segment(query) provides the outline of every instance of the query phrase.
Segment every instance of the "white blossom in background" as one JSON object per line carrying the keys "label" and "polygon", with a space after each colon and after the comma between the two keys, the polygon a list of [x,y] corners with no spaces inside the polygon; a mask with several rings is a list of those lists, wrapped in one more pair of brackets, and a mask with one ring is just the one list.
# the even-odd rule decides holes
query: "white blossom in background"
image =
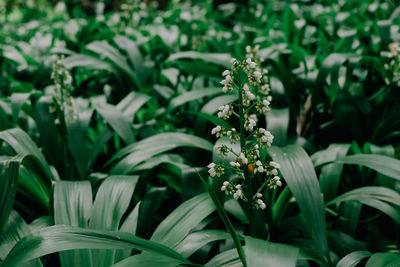
{"label": "white blossom in background", "polygon": [[[65,118],[70,122],[75,120],[78,116],[75,110],[74,105],[74,101],[70,93],[71,88],[72,90],[72,85],[73,79],[63,62],[64,57],[59,55],[54,55],[53,58],[54,61],[53,66],[53,70],[51,75],[51,79],[55,82],[54,91],[54,99],[56,104],[64,114]],[[55,111],[56,109],[55,107],[51,107],[51,111]]]}

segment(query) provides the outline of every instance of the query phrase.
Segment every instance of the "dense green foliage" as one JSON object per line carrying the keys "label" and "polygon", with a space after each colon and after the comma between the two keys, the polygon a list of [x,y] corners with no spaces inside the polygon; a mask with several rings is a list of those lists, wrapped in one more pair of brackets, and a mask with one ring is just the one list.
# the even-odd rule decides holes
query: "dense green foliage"
{"label": "dense green foliage", "polygon": [[[23,6],[5,0],[0,2],[0,266],[293,266],[400,266],[400,48],[400,10],[398,1],[297,1],[290,4],[285,1],[249,1],[247,5],[233,2],[216,6],[209,1],[170,1],[164,10],[140,1],[125,1],[118,12],[112,11],[111,0],[94,8],[84,11],[77,0],[61,2],[34,1]],[[213,126],[230,124],[216,116],[219,106],[237,101],[238,95],[222,93],[221,73],[230,67],[231,58],[245,59],[247,46],[260,45],[259,55],[264,59],[262,67],[268,69],[272,97],[271,112],[259,119],[275,137],[272,147],[261,151],[262,155],[280,163],[283,186],[263,192],[267,209],[251,211],[243,201],[231,199],[220,190],[223,179],[207,177],[207,164],[221,159],[213,146],[228,141],[214,138],[210,133]],[[55,60],[53,55],[64,55]]]}

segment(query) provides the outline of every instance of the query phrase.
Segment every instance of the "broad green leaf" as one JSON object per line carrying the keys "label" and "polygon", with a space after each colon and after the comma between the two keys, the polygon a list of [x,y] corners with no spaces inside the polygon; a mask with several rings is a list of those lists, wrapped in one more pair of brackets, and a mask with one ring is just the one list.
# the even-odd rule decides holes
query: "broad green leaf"
{"label": "broad green leaf", "polygon": [[134,142],[135,138],[132,131],[132,127],[130,122],[128,118],[118,109],[115,106],[103,104],[101,105],[96,105],[96,110],[115,131],[122,138],[126,144],[130,144]]}
{"label": "broad green leaf", "polygon": [[289,124],[289,110],[290,109],[287,108],[283,109],[273,109],[269,112],[268,113],[266,117],[267,119],[267,127],[269,131],[273,134],[274,138],[274,145],[278,146],[282,146],[286,145],[287,141],[288,130]]}
{"label": "broad green leaf", "polygon": [[365,154],[360,154],[356,155],[353,155],[340,158],[336,160],[336,163],[353,164],[357,165],[361,165],[372,169],[382,174],[398,180],[400,180],[400,160],[385,156],[381,155]]}
{"label": "broad green leaf", "polygon": [[338,204],[345,201],[350,201],[354,200],[377,209],[383,212],[389,216],[393,219],[398,223],[400,223],[400,194],[393,190],[385,187],[369,186],[371,187],[363,187],[352,190],[341,195],[330,201],[327,205]]}
{"label": "broad green leaf", "polygon": [[[124,221],[120,228],[121,233],[122,232],[127,232],[136,235],[138,220],[139,214],[139,210],[141,202],[140,202],[136,204],[135,208],[131,211],[129,215]],[[130,249],[126,249],[128,250],[118,250],[116,251],[115,262],[118,262],[130,256],[132,252]]]}
{"label": "broad green leaf", "polygon": [[[15,245],[19,240],[33,232],[28,224],[24,220],[16,211],[12,210],[8,218],[7,224],[3,232],[0,236],[0,260],[4,260]],[[17,266],[26,267],[42,267],[40,260],[30,260]]]}
{"label": "broad green leaf", "polygon": [[312,238],[320,250],[327,256],[328,250],[326,226],[325,217],[324,204],[317,178],[314,168],[310,159],[306,152],[300,146],[288,146],[283,148],[271,147],[269,151],[274,161],[278,162],[281,166],[280,170],[294,197],[300,209]]}
{"label": "broad green leaf", "polygon": [[49,180],[55,180],[55,179],[45,158],[36,145],[29,136],[22,130],[18,128],[14,128],[0,132],[0,140],[4,141],[13,148],[15,152],[22,156],[32,155],[40,162],[41,166],[44,170],[46,175]]}
{"label": "broad green leaf", "polygon": [[50,163],[56,168],[58,173],[62,179],[73,179],[72,175],[69,168],[70,163],[68,159],[67,148],[67,143],[63,139],[64,136],[61,133],[57,128],[55,121],[55,116],[49,111],[53,103],[52,99],[46,96],[40,98],[34,105],[34,116],[36,124],[40,134],[41,145],[43,146],[43,152],[48,158]]}
{"label": "broad green leaf", "polygon": [[19,116],[21,109],[25,102],[27,102],[29,98],[30,94],[28,93],[13,93],[10,98],[11,102],[12,114],[14,121],[18,121]]}
{"label": "broad green leaf", "polygon": [[330,247],[331,250],[335,252],[335,254],[342,256],[342,255],[346,255],[352,251],[365,250],[367,249],[367,243],[365,242],[360,241],[356,239],[352,236],[344,232],[337,230],[332,230],[328,231],[328,236]]}
{"label": "broad green leaf", "polygon": [[90,183],[87,181],[57,181],[54,185],[54,218],[55,224],[60,224],[79,227],[85,228],[88,226],[88,222],[91,215],[92,205],[92,191]]}
{"label": "broad green leaf", "polygon": [[354,267],[358,265],[356,264],[359,264],[361,260],[372,255],[370,252],[366,251],[354,251],[344,257],[337,263],[336,267]]}
{"label": "broad green leaf", "polygon": [[1,235],[6,224],[13,205],[16,192],[17,184],[17,179],[19,175],[20,162],[13,160],[7,160],[0,163],[0,235]]}
{"label": "broad green leaf", "polygon": [[144,238],[149,239],[152,233],[153,233],[154,227],[159,209],[165,196],[166,190],[167,192],[167,187],[150,187],[146,192],[144,197],[142,198],[140,207],[139,212],[137,226],[136,235]]}
{"label": "broad green leaf", "polygon": [[[54,218],[55,224],[87,228],[89,219],[91,214],[92,204],[92,192],[90,183],[87,181],[78,182],[66,181],[57,181],[54,185]],[[91,265],[90,252],[87,250],[74,250],[68,251],[60,252],[60,257],[61,265],[66,267],[69,266],[87,266]]]}
{"label": "broad green leaf", "polygon": [[93,162],[94,162],[96,158],[99,154],[104,148],[107,143],[113,136],[113,132],[111,128],[107,125],[106,124],[102,130],[101,130],[92,146],[90,148],[88,153],[87,166],[86,168],[88,172],[89,171]]}
{"label": "broad green leaf", "polygon": [[[89,225],[91,229],[106,230],[118,230],[122,217],[128,208],[139,176],[116,176],[109,176],[101,185],[96,195],[92,210],[92,214]],[[115,262],[116,251],[94,250],[96,251],[92,251],[92,261],[95,266],[109,266]]]}
{"label": "broad green leaf", "polygon": [[205,266],[210,267],[243,267],[243,263],[241,261],[236,250],[237,249],[231,249],[226,251],[225,251],[218,254],[205,264]]}
{"label": "broad green leaf", "polygon": [[150,240],[173,248],[177,246],[198,224],[215,210],[215,207],[208,194],[204,193],[190,199],[186,201],[177,208],[164,219],[153,233]]}
{"label": "broad green leaf", "polygon": [[72,121],[67,120],[66,122],[67,132],[68,148],[70,152],[80,179],[84,179],[86,175],[86,152],[85,148],[86,132],[88,127],[78,114],[78,118]]}
{"label": "broad green leaf", "polygon": [[198,100],[208,96],[211,96],[222,93],[221,89],[219,88],[206,88],[202,89],[194,90],[182,93],[182,94],[175,97],[171,100],[167,108],[169,112],[178,107],[182,105],[191,101]]}
{"label": "broad green leaf", "polygon": [[111,60],[113,64],[120,68],[123,71],[131,78],[133,82],[140,87],[140,78],[139,78],[137,73],[133,72],[131,67],[129,66],[125,56],[122,55],[117,49],[112,46],[106,41],[94,41],[86,46],[87,49],[92,51],[98,54],[102,57],[103,57],[107,58]]}
{"label": "broad green leaf", "polygon": [[20,173],[18,179],[18,185],[17,190],[24,195],[29,199],[41,206],[45,210],[49,210],[50,196],[50,181],[46,180],[46,176],[41,175],[44,173],[39,171],[37,174],[34,170],[31,170],[31,166],[35,164],[40,167],[40,163],[32,156],[23,157],[22,162],[23,166],[21,166]]}
{"label": "broad green leaf", "polygon": [[222,67],[229,68],[230,64],[231,56],[228,54],[207,53],[203,53],[192,51],[186,51],[184,52],[180,52],[170,55],[170,57],[166,60],[170,61],[187,60],[200,60],[206,62],[204,63],[209,63],[224,66]]}
{"label": "broad green leaf", "polygon": [[264,240],[253,238],[245,238],[245,250],[247,262],[247,266],[251,267],[266,266],[294,267],[296,266],[297,257],[299,250],[293,247],[287,245],[275,243],[268,242]]}
{"label": "broad green leaf", "polygon": [[139,50],[139,48],[137,44],[132,40],[124,36],[115,36],[114,41],[119,47],[127,52],[128,58],[132,64],[137,75],[142,85],[145,84],[146,73],[145,64],[144,60]]}
{"label": "broad green leaf", "polygon": [[102,60],[101,60],[96,57],[82,54],[75,54],[66,58],[63,62],[66,67],[70,69],[77,67],[86,67],[99,70],[106,70],[112,73],[114,72],[114,70],[111,64]]}
{"label": "broad green leaf", "polygon": [[377,199],[388,202],[400,206],[400,194],[393,190],[388,188],[376,186],[366,186],[349,191],[337,197],[326,204],[326,205],[337,204],[344,201],[356,200],[367,199]]}
{"label": "broad green leaf", "polygon": [[170,248],[160,244],[137,237],[129,233],[102,230],[102,231],[91,230],[68,226],[53,226],[44,228],[39,231],[20,240],[0,265],[1,266],[18,266],[27,261],[38,258],[42,256],[56,252],[75,249],[136,249],[163,255],[177,260],[183,263],[189,263],[185,258]]}
{"label": "broad green leaf", "polygon": [[[335,163],[331,163],[326,165],[321,168],[320,178],[319,181],[322,193],[323,193],[325,201],[328,201],[338,194],[337,193],[343,168],[343,164]],[[312,155],[312,159],[317,165],[319,161],[329,160],[333,161],[337,159],[346,155],[351,144],[331,144],[326,150],[320,151]]]}
{"label": "broad green leaf", "polygon": [[117,108],[120,109],[130,122],[132,122],[135,114],[149,99],[150,101],[150,96],[136,92],[131,92],[122,100],[118,103]]}
{"label": "broad green leaf", "polygon": [[183,256],[188,258],[195,252],[207,244],[215,241],[222,240],[231,239],[231,235],[227,232],[220,230],[200,230],[202,231],[191,232],[186,238],[180,242],[178,246],[175,247],[175,250]]}
{"label": "broad green leaf", "polygon": [[166,267],[175,267],[180,265],[178,264],[182,264],[180,260],[169,257],[163,255],[152,253],[143,253],[141,254],[132,256],[125,259],[111,266],[116,267],[129,267],[133,266],[138,267],[161,267],[159,266]]}
{"label": "broad green leaf", "polygon": [[400,256],[399,254],[383,253],[374,253],[367,262],[365,266],[367,267],[384,266],[400,266]]}
{"label": "broad green leaf", "polygon": [[156,155],[179,147],[193,147],[210,151],[213,149],[213,145],[208,141],[202,138],[192,135],[175,132],[163,133],[152,136],[128,146],[116,153],[111,160],[112,161],[122,157],[125,157],[118,161],[111,171],[111,173],[116,173],[120,174],[127,173],[135,169],[136,166],[143,161],[147,160]]}

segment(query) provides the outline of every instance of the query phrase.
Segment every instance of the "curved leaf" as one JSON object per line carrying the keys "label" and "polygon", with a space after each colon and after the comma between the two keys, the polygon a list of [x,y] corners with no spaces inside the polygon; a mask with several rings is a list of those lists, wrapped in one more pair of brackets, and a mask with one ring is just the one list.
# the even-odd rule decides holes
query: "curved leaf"
{"label": "curved leaf", "polygon": [[19,173],[20,162],[13,160],[7,160],[0,163],[0,237],[3,229],[6,224],[13,205],[16,192],[17,180]]}
{"label": "curved leaf", "polygon": [[4,141],[13,148],[15,152],[22,156],[32,155],[37,158],[45,172],[47,177],[51,180],[55,180],[55,179],[45,158],[36,145],[29,136],[29,135],[22,130],[18,128],[13,128],[0,132],[0,140]]}
{"label": "curved leaf", "polygon": [[160,153],[168,151],[178,147],[193,147],[203,149],[209,151],[213,151],[213,145],[208,141],[202,138],[192,135],[175,132],[163,133],[152,136],[134,144],[128,146],[116,153],[111,160],[112,161],[125,156],[127,156],[122,159],[112,168],[111,173],[128,173],[134,169],[140,163]]}
{"label": "curved leaf", "polygon": [[267,241],[255,238],[245,238],[245,244],[246,242],[245,250],[247,262],[247,266],[251,267],[266,266],[294,267],[296,266],[296,262],[299,249],[289,246],[282,244],[267,242]]}
{"label": "curved leaf", "polygon": [[163,220],[154,232],[150,240],[163,244],[170,247],[175,247],[188,235],[190,231],[198,225],[198,224],[215,210],[214,204],[208,194],[203,193],[186,201],[171,213]]}
{"label": "curved leaf", "polygon": [[361,165],[365,166],[392,178],[400,180],[400,160],[392,158],[387,156],[370,154],[356,154],[358,155],[353,155],[345,157],[340,158],[335,161],[339,163]]}
{"label": "curved leaf", "polygon": [[278,162],[281,166],[280,170],[284,178],[297,202],[300,209],[309,228],[308,230],[316,244],[327,257],[328,253],[328,249],[325,217],[324,204],[317,178],[314,168],[310,159],[306,152],[300,146],[288,146],[283,148],[271,147],[269,151],[274,161]]}
{"label": "curved leaf", "polygon": [[56,252],[75,249],[137,249],[163,255],[179,261],[183,264],[189,263],[185,258],[170,248],[160,244],[137,237],[129,233],[110,231],[105,230],[101,231],[91,230],[68,226],[53,226],[44,228],[37,232],[24,238],[19,241],[0,265],[1,266],[18,266],[22,263],[49,254]]}
{"label": "curved leaf", "polygon": [[353,267],[357,265],[361,260],[372,255],[370,252],[366,251],[354,251],[344,257],[337,263],[336,267]]}
{"label": "curved leaf", "polygon": [[399,254],[383,253],[375,253],[377,254],[373,254],[368,261],[365,266],[367,267],[384,266],[399,266],[400,264],[400,256]]}

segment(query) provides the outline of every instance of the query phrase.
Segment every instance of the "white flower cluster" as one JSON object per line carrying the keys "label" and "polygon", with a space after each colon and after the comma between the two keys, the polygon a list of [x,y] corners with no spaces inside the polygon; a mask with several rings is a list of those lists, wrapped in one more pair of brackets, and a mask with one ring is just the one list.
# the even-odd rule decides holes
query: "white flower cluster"
{"label": "white flower cluster", "polygon": [[232,115],[233,111],[233,106],[231,105],[226,105],[219,107],[219,111],[217,115],[218,115],[218,117],[223,119],[226,120]]}
{"label": "white flower cluster", "polygon": [[[53,66],[53,70],[51,74],[51,78],[55,82],[54,93],[54,97],[55,101],[62,111],[67,119],[70,121],[76,120],[77,115],[73,106],[74,105],[72,96],[70,95],[69,91],[72,87],[72,77],[69,72],[66,68],[63,62],[64,57],[61,55],[54,55],[53,58],[54,61]],[[53,106],[51,110],[56,110]]]}
{"label": "white flower cluster", "polygon": [[210,163],[207,167],[209,168],[208,172],[211,177],[216,177],[214,176],[220,177],[225,173],[224,170],[225,170],[222,166],[218,165],[217,165],[214,163]]}
{"label": "white flower cluster", "polygon": [[232,82],[232,78],[231,74],[229,70],[225,70],[222,74],[224,78],[225,79],[221,81],[221,83],[223,86],[222,90],[225,94],[226,93],[230,92],[229,93],[233,91],[233,88],[231,82]]}
{"label": "white flower cluster", "polygon": [[262,199],[261,199],[263,195],[260,193],[256,193],[254,200],[256,209],[260,209],[264,210],[266,207],[266,205]]}
{"label": "white flower cluster", "polygon": [[221,191],[225,192],[228,195],[232,195],[234,199],[244,199],[245,197],[243,193],[241,184],[237,184],[236,186],[233,185],[227,181],[224,181],[222,186],[221,187]]}
{"label": "white flower cluster", "polygon": [[[220,164],[210,163],[208,166],[208,172],[211,177],[220,177],[224,175],[227,168],[236,173],[239,179],[243,179],[243,183],[235,185],[228,181],[223,182],[220,190],[236,199],[241,199],[245,201],[251,200],[255,209],[265,209],[267,205],[263,201],[261,192],[266,187],[270,189],[275,189],[282,185],[279,175],[279,164],[273,161],[265,162],[260,156],[260,148],[266,148],[270,147],[273,141],[273,135],[265,129],[258,126],[258,119],[259,115],[264,116],[270,109],[270,104],[273,98],[269,95],[270,91],[268,80],[267,71],[259,68],[260,59],[255,56],[259,48],[257,45],[255,48],[246,48],[247,55],[247,59],[243,61],[232,59],[232,66],[230,70],[225,70],[221,75],[225,78],[220,82],[223,86],[222,91],[225,93],[230,93],[237,89],[239,93],[239,104],[229,104],[219,107],[217,114],[219,118],[226,120],[231,119],[232,115],[238,118],[240,127],[239,132],[234,128],[218,125],[211,130],[211,134],[218,137],[228,136],[232,144],[240,142],[241,151],[237,153],[232,149],[226,145],[219,145],[215,146],[215,150],[223,157],[233,154],[236,158],[228,163],[230,164]],[[250,184],[246,183],[247,179],[252,179],[257,183]],[[252,192],[257,192],[254,196]]]}
{"label": "white flower cluster", "polygon": [[270,147],[273,141],[274,137],[271,133],[263,128],[259,128],[255,133],[254,136],[259,142],[262,147]]}

